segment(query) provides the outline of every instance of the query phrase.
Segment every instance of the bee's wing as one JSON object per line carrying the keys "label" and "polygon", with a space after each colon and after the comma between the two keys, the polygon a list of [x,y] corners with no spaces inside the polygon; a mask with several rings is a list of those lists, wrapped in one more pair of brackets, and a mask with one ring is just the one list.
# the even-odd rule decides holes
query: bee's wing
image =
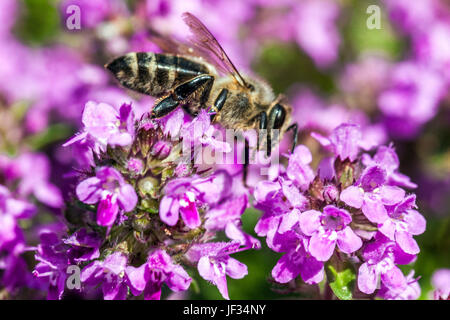
{"label": "bee's wing", "polygon": [[188,56],[198,58],[203,58],[207,62],[213,65],[216,69],[225,74],[229,73],[227,69],[224,68],[222,64],[218,64],[211,56],[209,52],[197,46],[187,44],[167,35],[163,35],[154,30],[149,29],[149,40],[158,46],[163,52],[172,54],[176,54],[184,56]]}
{"label": "bee's wing", "polygon": [[231,74],[237,82],[244,87],[248,86],[217,40],[200,20],[189,12],[185,12],[182,16],[185,22],[188,26],[193,34],[193,36],[190,40],[200,52],[202,56],[214,63],[220,71]]}
{"label": "bee's wing", "polygon": [[168,36],[160,34],[155,30],[149,28],[149,39],[159,47],[163,52],[168,53],[184,55],[189,56],[194,56],[200,54],[190,46],[186,44],[176,40]]}

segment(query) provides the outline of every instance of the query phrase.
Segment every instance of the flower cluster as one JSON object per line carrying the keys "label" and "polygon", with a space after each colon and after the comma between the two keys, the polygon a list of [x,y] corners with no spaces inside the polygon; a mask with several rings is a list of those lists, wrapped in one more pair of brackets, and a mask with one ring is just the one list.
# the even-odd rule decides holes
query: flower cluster
{"label": "flower cluster", "polygon": [[401,296],[417,298],[420,293],[414,279],[405,276],[396,265],[411,263],[420,250],[413,236],[425,232],[425,219],[416,209],[415,194],[407,194],[403,187],[411,188],[416,186],[406,176],[398,172],[399,162],[393,146],[379,146],[372,158],[368,153],[361,154],[361,146],[365,146],[359,127],[351,124],[342,124],[333,130],[329,138],[316,134],[312,134],[332,155],[321,162],[316,174],[311,167],[312,155],[306,146],[300,144],[289,158],[288,166],[280,168],[278,176],[272,181],[261,181],[254,190],[256,202],[255,207],[264,212],[255,229],[259,236],[265,236],[267,244],[272,250],[285,253],[272,270],[272,276],[278,283],[286,283],[300,276],[306,284],[317,284],[323,280],[325,268],[337,270],[348,263],[357,275],[358,290],[369,295],[379,289],[376,293],[386,298]]}
{"label": "flower cluster", "polygon": [[[0,282],[5,288],[9,294],[14,294],[23,288],[39,289],[43,285],[34,278],[28,268],[27,262],[24,256],[33,249],[29,243],[29,233],[38,231],[38,227],[30,223],[36,216],[39,208],[44,207],[50,210],[59,210],[64,204],[62,194],[59,188],[50,182],[50,164],[48,159],[44,154],[28,152],[16,157],[0,156],[0,179],[5,183],[0,185],[0,271],[2,271]],[[42,213],[41,218],[46,216]]]}
{"label": "flower cluster", "polygon": [[[438,239],[448,234],[448,223],[433,234],[447,212],[450,170],[447,140],[449,126],[450,4],[443,0],[380,0],[381,30],[365,29],[365,4],[359,1],[305,0],[135,0],[65,0],[47,4],[43,13],[29,1],[1,0],[0,5],[0,227],[0,298],[34,298],[63,299],[72,295],[87,299],[164,299],[166,286],[173,292],[185,292],[201,278],[213,284],[224,298],[229,298],[227,276],[239,280],[252,270],[252,257],[244,264],[236,259],[241,251],[260,248],[260,240],[243,231],[242,213],[261,214],[254,230],[259,237],[265,237],[268,247],[282,256],[271,271],[277,285],[302,294],[321,293],[320,298],[358,298],[413,299],[422,298],[449,299],[449,276],[446,259],[447,241],[434,240],[432,251],[426,242],[431,237]],[[211,164],[201,158],[235,149],[215,134],[224,129],[211,122],[211,113],[202,109],[194,119],[180,108],[160,120],[148,119],[155,97],[128,92],[118,86],[102,66],[115,57],[131,52],[162,52],[153,36],[157,34],[184,42],[190,35],[180,15],[187,11],[197,16],[212,32],[243,76],[258,74],[277,92],[286,93],[292,106],[290,121],[298,123],[300,145],[267,170],[269,177],[255,174],[262,167],[250,164],[247,182],[242,184],[242,164]],[[74,5],[81,10],[80,29],[69,29]],[[273,154],[291,149],[291,134],[285,134]],[[243,253],[241,261],[252,254],[268,263],[271,258],[265,251]],[[435,292],[422,292],[419,286],[430,279]],[[430,232],[419,239],[427,222]],[[37,14],[42,24],[32,24]],[[431,278],[431,270],[439,268]]]}
{"label": "flower cluster", "polygon": [[[43,234],[36,257],[40,263],[36,266],[35,275],[39,277],[48,277],[50,283],[49,298],[61,298],[64,292],[68,266],[75,265],[81,268],[82,292],[87,293],[101,287],[104,299],[126,299],[130,294],[148,299],[159,299],[163,282],[175,292],[187,290],[192,280],[184,268],[197,266],[200,276],[217,286],[224,298],[229,299],[225,275],[235,278],[243,278],[247,273],[247,267],[229,255],[240,251],[260,247],[259,241],[242,231],[240,218],[248,204],[248,195],[235,193],[229,186],[240,182],[239,177],[233,176],[224,169],[200,171],[192,157],[187,159],[181,148],[182,144],[194,149],[197,143],[218,145],[211,135],[210,116],[204,111],[192,121],[185,119],[183,111],[179,110],[160,120],[150,120],[144,116],[138,122],[135,118],[132,105],[124,103],[118,110],[107,104],[90,101],[86,105],[82,116],[84,129],[65,144],[85,151],[78,154],[79,158],[90,159],[80,175],[73,201],[67,205],[66,215],[69,221],[74,210],[79,216],[70,226],[70,235],[59,238],[54,234]],[[225,232],[230,242],[216,242],[216,235],[221,231]]]}
{"label": "flower cluster", "polygon": [[0,271],[4,272],[0,279],[2,284],[8,291],[13,292],[23,286],[27,286],[31,283],[32,279],[27,269],[26,263],[21,255],[27,250],[23,231],[20,226],[19,221],[23,219],[30,219],[36,212],[36,207],[24,200],[15,198],[6,187],[0,185]]}

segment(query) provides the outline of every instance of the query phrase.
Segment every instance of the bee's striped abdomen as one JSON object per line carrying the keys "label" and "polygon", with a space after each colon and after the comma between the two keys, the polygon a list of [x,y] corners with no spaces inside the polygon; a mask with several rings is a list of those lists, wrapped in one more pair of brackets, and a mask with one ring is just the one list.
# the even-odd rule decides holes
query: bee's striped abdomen
{"label": "bee's striped abdomen", "polygon": [[124,87],[143,93],[154,96],[159,96],[164,94],[174,87],[199,75],[209,73],[208,68],[202,64],[184,57],[166,54],[157,54],[149,52],[145,53],[140,52],[138,53],[130,53],[114,60],[106,66],[116,77]]}

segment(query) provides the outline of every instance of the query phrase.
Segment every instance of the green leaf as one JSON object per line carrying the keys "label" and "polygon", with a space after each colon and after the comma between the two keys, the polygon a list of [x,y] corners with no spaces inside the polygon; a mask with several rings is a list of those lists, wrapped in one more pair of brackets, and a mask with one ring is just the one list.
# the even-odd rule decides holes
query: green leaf
{"label": "green leaf", "polygon": [[62,124],[56,124],[50,126],[44,131],[31,136],[27,138],[27,142],[33,150],[38,150],[42,148],[55,142],[63,140],[69,137],[73,132],[71,128],[66,125]]}
{"label": "green leaf", "polygon": [[343,32],[347,47],[345,48],[346,53],[352,50],[358,55],[359,55],[365,52],[382,52],[393,58],[400,58],[403,54],[406,43],[398,34],[388,18],[386,8],[380,4],[381,10],[381,29],[369,29],[366,24],[370,14],[367,13],[368,6],[374,4],[374,0],[358,0],[356,1],[352,1],[348,8],[350,9]]}
{"label": "green leaf", "polygon": [[352,169],[351,165],[346,165],[340,177],[340,183],[341,183],[343,188],[345,188],[353,184],[353,167]]}
{"label": "green leaf", "polygon": [[57,6],[58,4],[56,0],[23,0],[21,4],[21,15],[16,26],[15,27],[16,31],[21,39],[26,42],[35,45],[40,45],[50,43],[58,34],[61,30],[61,20]]}
{"label": "green leaf", "polygon": [[341,271],[337,271],[332,265],[327,265],[327,275],[330,286],[336,296],[341,300],[352,300],[352,293],[356,277],[353,269],[349,267]]}

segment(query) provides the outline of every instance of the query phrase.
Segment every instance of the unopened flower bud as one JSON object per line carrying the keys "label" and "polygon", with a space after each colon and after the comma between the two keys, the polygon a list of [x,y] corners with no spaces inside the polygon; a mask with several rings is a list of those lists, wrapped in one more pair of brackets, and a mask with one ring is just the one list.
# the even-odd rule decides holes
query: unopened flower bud
{"label": "unopened flower bud", "polygon": [[338,196],[338,191],[335,185],[328,185],[324,187],[323,195],[324,199],[327,203],[330,203],[336,200]]}
{"label": "unopened flower bud", "polygon": [[143,165],[144,167],[142,160],[141,160],[137,158],[130,158],[128,161],[127,166],[128,170],[129,170],[137,174],[141,173],[143,169]]}
{"label": "unopened flower bud", "polygon": [[170,143],[165,141],[157,141],[153,146],[151,152],[152,156],[160,160],[162,160],[168,157],[171,151],[172,147]]}
{"label": "unopened flower bud", "polygon": [[157,198],[158,193],[159,189],[159,181],[156,179],[151,177],[147,177],[140,180],[139,179],[138,185],[138,189],[141,195],[144,197],[148,195],[152,198]]}

